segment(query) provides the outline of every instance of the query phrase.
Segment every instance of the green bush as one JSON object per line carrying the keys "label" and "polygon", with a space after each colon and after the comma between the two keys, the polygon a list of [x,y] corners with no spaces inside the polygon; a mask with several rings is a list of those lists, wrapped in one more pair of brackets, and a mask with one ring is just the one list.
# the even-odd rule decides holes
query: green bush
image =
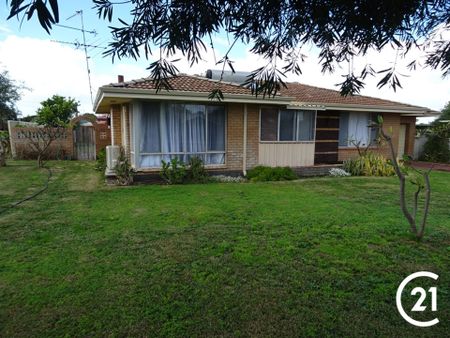
{"label": "green bush", "polygon": [[391,162],[383,156],[372,152],[365,153],[366,154],[353,159],[350,159],[344,162],[343,168],[353,176],[391,176],[395,174],[394,168]]}
{"label": "green bush", "polygon": [[169,184],[181,184],[186,182],[187,176],[186,166],[183,162],[176,158],[174,158],[167,162],[163,160],[161,161],[162,165],[162,169],[160,175],[165,182]]}
{"label": "green bush", "polygon": [[106,149],[104,148],[98,152],[95,167],[95,169],[102,172],[105,172],[107,164],[106,163]]}
{"label": "green bush", "polygon": [[294,180],[298,178],[298,177],[292,169],[288,167],[277,167],[257,166],[247,172],[247,178],[253,181],[275,181]]}
{"label": "green bush", "polygon": [[123,148],[121,146],[120,151],[120,153],[115,167],[115,171],[117,182],[120,185],[129,185],[133,183],[134,171],[134,170],[131,166]]}
{"label": "green bush", "polygon": [[450,154],[449,143],[447,135],[433,134],[427,135],[427,140],[424,146],[423,151],[419,159],[423,161],[446,163],[450,162]]}
{"label": "green bush", "polygon": [[204,166],[204,164],[201,158],[197,157],[192,157],[189,159],[188,168],[189,166],[188,175],[188,180],[189,182],[198,183],[204,183],[208,181],[208,175]]}

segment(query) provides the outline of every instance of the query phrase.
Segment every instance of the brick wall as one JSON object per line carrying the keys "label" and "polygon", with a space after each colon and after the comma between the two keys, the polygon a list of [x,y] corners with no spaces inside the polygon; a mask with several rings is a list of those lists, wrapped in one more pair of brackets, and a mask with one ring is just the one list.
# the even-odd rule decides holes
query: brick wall
{"label": "brick wall", "polygon": [[111,108],[111,130],[112,144],[115,145],[121,145],[122,143],[122,139],[121,116],[121,111],[122,109],[120,105],[112,105]]}
{"label": "brick wall", "polygon": [[247,159],[246,168],[248,169],[252,168],[257,165],[259,160],[258,156],[259,148],[259,106],[255,105],[248,105],[247,108]]}
{"label": "brick wall", "polygon": [[[111,139],[114,145],[123,146],[126,154],[129,159],[131,155],[130,153],[131,149],[130,136],[131,138],[130,131],[130,109],[129,105],[111,105]],[[122,123],[122,112],[125,108],[125,120],[124,120],[128,132],[123,136]],[[126,141],[124,138],[126,135]]]}
{"label": "brick wall", "polygon": [[[414,149],[415,121],[415,117],[402,117],[398,114],[388,113],[383,113],[384,126],[384,130],[392,135],[392,140],[394,148],[397,152],[398,144],[400,124],[407,123],[407,130],[406,134],[407,140],[407,144],[405,148],[405,154],[412,155]],[[344,148],[340,147],[338,160],[343,161],[358,156],[357,150],[353,148]],[[384,144],[384,146],[371,148],[372,150],[382,154],[386,157],[390,158],[390,152],[388,146]]]}
{"label": "brick wall", "polygon": [[243,150],[243,104],[233,104],[228,104],[227,117],[227,128],[226,165],[228,170],[242,170]]}
{"label": "brick wall", "polygon": [[[11,128],[11,142],[14,149],[13,153],[15,159],[32,159],[36,158],[36,153],[34,149],[30,144],[30,136],[36,141],[37,137],[36,131],[39,128],[19,127]],[[73,136],[71,128],[66,128],[63,134],[57,139],[53,141],[46,153],[45,158],[50,159],[73,159]]]}
{"label": "brick wall", "polygon": [[106,148],[106,146],[110,145],[111,143],[111,131],[108,125],[104,124],[97,124],[95,127],[96,147],[96,153],[98,154],[99,151]]}

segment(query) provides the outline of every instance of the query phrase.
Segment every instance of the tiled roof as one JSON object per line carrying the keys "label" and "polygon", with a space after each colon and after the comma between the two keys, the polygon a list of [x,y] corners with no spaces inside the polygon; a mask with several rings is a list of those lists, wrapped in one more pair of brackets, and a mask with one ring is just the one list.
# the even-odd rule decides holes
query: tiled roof
{"label": "tiled roof", "polygon": [[[220,88],[224,94],[236,94],[251,95],[251,91],[248,89],[236,84],[224,82],[220,83],[218,81],[196,76],[184,75],[178,75],[178,76],[169,78],[168,80],[173,89],[177,91],[198,92],[211,93],[215,88]],[[111,84],[108,86],[135,89],[156,89],[152,80],[147,78],[135,80],[128,82]]]}
{"label": "tiled roof", "polygon": [[420,107],[402,103],[366,96],[357,95],[351,96],[350,95],[345,97],[341,95],[339,91],[322,88],[298,83],[287,83],[287,88],[282,88],[281,93],[282,96],[286,96],[293,97],[297,101],[305,103],[330,104],[340,104],[378,106],[385,106],[407,108],[423,108]]}
{"label": "tiled roof", "polygon": [[[339,91],[328,89],[297,83],[286,83],[288,88],[282,88],[278,96],[281,97],[291,97],[296,102],[311,104],[324,104],[322,105],[332,104],[372,106],[379,106],[403,109],[411,108],[416,109],[420,108],[427,109],[422,107],[366,96],[357,95],[345,97],[341,95]],[[168,80],[174,91],[210,93],[215,89],[219,87],[222,91],[224,95],[231,94],[252,95],[251,90],[235,83],[226,82],[222,82],[198,76],[181,74]],[[156,89],[152,80],[148,78],[143,78],[138,80],[134,80],[127,82],[110,84],[104,87],[110,87],[136,89]]]}

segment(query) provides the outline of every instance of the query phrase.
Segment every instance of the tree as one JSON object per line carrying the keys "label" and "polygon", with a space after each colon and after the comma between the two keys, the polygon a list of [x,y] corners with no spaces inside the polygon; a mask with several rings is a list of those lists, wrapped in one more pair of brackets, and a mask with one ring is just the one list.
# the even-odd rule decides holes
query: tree
{"label": "tree", "polygon": [[31,132],[26,134],[31,148],[36,152],[38,168],[43,166],[43,157],[53,142],[57,139],[65,135],[68,124],[75,113],[78,113],[78,102],[71,98],[66,98],[55,94],[54,96],[42,102],[41,101],[41,106],[37,111],[37,115],[36,122],[40,125]]}
{"label": "tree", "polygon": [[450,100],[441,111],[441,115],[439,116],[437,120],[440,121],[450,121]]}
{"label": "tree", "polygon": [[[429,211],[429,207],[431,195],[431,188],[429,176],[431,169],[425,172],[422,172],[413,168],[405,168],[403,171],[397,160],[397,154],[394,148],[391,135],[388,134],[383,128],[383,120],[382,116],[378,116],[378,118],[374,125],[379,131],[381,139],[387,143],[390,151],[392,164],[400,183],[400,188],[399,192],[400,198],[400,205],[402,212],[409,224],[411,232],[415,235],[418,240],[422,240],[424,233],[427,219]],[[411,183],[416,186],[416,190],[413,196],[413,200],[412,213],[408,210],[406,198],[406,183],[407,177]],[[422,219],[418,221],[417,217],[419,197],[423,190],[425,193],[425,198]],[[404,173],[409,170],[413,173]]]}
{"label": "tree", "polygon": [[16,120],[19,112],[16,106],[16,102],[20,99],[21,95],[20,96],[21,91],[24,87],[17,84],[14,80],[10,79],[9,75],[7,71],[3,71],[0,75],[0,130],[7,129],[7,120]]}
{"label": "tree", "polygon": [[420,160],[428,161],[431,162],[446,163],[450,162],[450,148],[449,144],[450,132],[450,122],[443,122],[446,120],[443,119],[439,121],[434,121],[431,127],[427,128],[426,132],[427,140],[424,145],[423,151],[420,157]]}
{"label": "tree", "polygon": [[[127,6],[130,16],[119,18],[120,26],[111,27],[112,39],[106,52],[113,59],[126,57],[139,58],[142,52],[147,59],[155,51],[159,56],[158,60],[151,63],[148,69],[158,89],[171,89],[166,77],[177,75],[178,71],[172,56],[179,50],[191,64],[198,62],[207,51],[206,43],[214,49],[214,36],[224,31],[231,39],[230,47],[218,62],[223,68],[227,66],[234,72],[230,52],[238,41],[251,45],[251,51],[266,59],[266,65],[253,71],[245,83],[257,95],[275,95],[284,83],[287,72],[301,74],[301,63],[305,56],[302,51],[314,44],[320,51],[319,57],[323,72],[332,72],[338,69],[348,69],[340,86],[342,95],[358,93],[364,86],[365,79],[369,76],[378,76],[378,87],[388,85],[394,89],[401,86],[399,78],[404,71],[398,67],[397,59],[406,58],[415,47],[427,54],[423,65],[414,57],[409,64],[409,70],[425,67],[440,69],[445,76],[450,75],[450,42],[441,37],[450,31],[450,0],[401,0],[394,3],[390,0],[315,0],[259,0],[210,0],[206,1],[158,0],[153,1],[141,0],[124,1],[92,0],[100,18],[111,22],[117,7]],[[10,0],[10,18],[21,15],[29,20],[36,14],[41,25],[49,34],[53,24],[59,21],[58,0]],[[353,65],[353,56],[365,56],[370,49],[380,50],[389,44],[398,51],[394,60],[387,60],[388,65],[383,69],[375,70],[369,63],[357,70]],[[219,99],[223,96],[219,84],[212,96]]]}
{"label": "tree", "polygon": [[0,167],[5,166],[6,166],[6,159],[10,152],[10,148],[9,135],[7,131],[1,131],[0,129]]}
{"label": "tree", "polygon": [[23,118],[22,116],[21,121],[28,122],[36,122],[37,116],[35,115],[29,115],[24,117]]}
{"label": "tree", "polygon": [[62,96],[57,95],[53,95],[52,97],[42,102],[41,101],[41,106],[37,111],[37,115],[36,122],[41,125],[47,126],[54,127],[66,126],[70,121],[73,116],[78,113],[78,109],[79,103],[75,99],[71,98],[66,98]]}

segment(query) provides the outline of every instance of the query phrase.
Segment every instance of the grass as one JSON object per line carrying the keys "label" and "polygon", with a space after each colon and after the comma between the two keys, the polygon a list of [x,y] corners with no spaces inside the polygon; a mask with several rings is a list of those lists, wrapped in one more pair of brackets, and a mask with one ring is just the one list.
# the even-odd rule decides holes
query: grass
{"label": "grass", "polygon": [[[0,336],[373,336],[446,336],[450,328],[450,173],[435,172],[430,175],[433,191],[429,221],[424,240],[418,244],[412,237],[398,207],[396,178],[321,178],[275,183],[113,187],[105,186],[90,162],[50,162],[54,173],[48,190],[36,198],[0,215]],[[422,270],[438,273],[438,309],[437,313],[413,314],[414,318],[428,320],[436,316],[442,321],[431,329],[416,328],[405,322],[398,314],[395,303],[396,288],[408,274]],[[0,207],[26,196],[45,183],[46,172],[34,168],[34,162],[9,162],[8,167],[0,168]],[[415,301],[404,296],[407,310]],[[432,284],[423,279],[423,286]]]}

